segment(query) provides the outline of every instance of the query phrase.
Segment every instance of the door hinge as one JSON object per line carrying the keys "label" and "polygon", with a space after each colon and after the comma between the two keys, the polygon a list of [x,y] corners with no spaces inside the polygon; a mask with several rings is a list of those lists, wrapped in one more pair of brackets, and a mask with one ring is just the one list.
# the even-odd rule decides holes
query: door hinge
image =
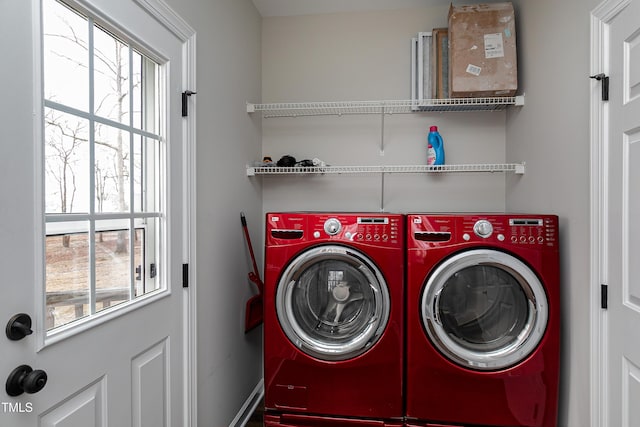
{"label": "door hinge", "polygon": [[608,309],[608,285],[602,284],[601,285],[601,308],[604,309]]}
{"label": "door hinge", "polygon": [[604,74],[604,73],[593,75],[589,77],[591,78],[601,82],[601,97],[602,101],[608,101],[609,99],[609,77]]}
{"label": "door hinge", "polygon": [[197,93],[194,91],[187,90],[182,93],[182,117],[187,117],[188,115],[188,99],[191,95],[195,95]]}
{"label": "door hinge", "polygon": [[185,288],[189,287],[189,265],[188,263],[184,263],[182,267],[182,275],[183,285],[182,283],[183,288]]}

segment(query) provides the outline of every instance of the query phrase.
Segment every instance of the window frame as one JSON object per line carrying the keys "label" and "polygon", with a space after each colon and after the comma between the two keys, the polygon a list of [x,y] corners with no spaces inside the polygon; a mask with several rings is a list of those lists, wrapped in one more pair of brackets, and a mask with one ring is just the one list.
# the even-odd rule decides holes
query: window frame
{"label": "window frame", "polygon": [[[46,191],[38,193],[42,200],[42,221],[40,239],[42,269],[40,274],[42,293],[40,300],[40,314],[45,320],[47,311],[46,254],[47,224],[84,221],[90,225],[86,231],[91,247],[95,246],[95,238],[97,230],[96,222],[128,220],[130,288],[129,299],[112,307],[96,310],[95,250],[90,249],[89,314],[44,332],[40,348],[44,347],[123,315],[170,295],[168,268],[167,224],[168,172],[166,139],[169,108],[167,104],[167,80],[168,66],[164,60],[131,35],[120,29],[103,16],[75,1],[63,0],[51,0],[60,3],[87,19],[87,26],[90,35],[97,28],[107,32],[117,40],[126,44],[129,57],[129,124],[124,124],[95,114],[93,102],[94,84],[91,71],[87,93],[90,98],[88,112],[47,99],[44,90],[45,81],[43,77],[38,82],[41,88],[38,103],[42,111],[40,135],[40,158],[42,170],[46,161],[44,153],[45,137],[45,110],[50,109],[69,114],[89,122],[89,143],[90,147],[89,172],[89,213],[47,213],[45,208]],[[128,132],[129,156],[129,171],[131,176],[134,169],[133,146],[137,137],[142,138],[139,142],[143,147],[148,144],[142,139],[149,138],[157,142],[157,170],[152,171],[157,175],[156,186],[159,199],[154,201],[155,211],[136,210],[134,200],[135,196],[133,176],[129,181],[129,212],[95,212],[96,197],[94,158],[95,122]],[[141,117],[140,127],[136,127],[133,119],[132,72],[134,51],[144,57],[141,68],[148,69],[145,65],[152,61],[157,64],[154,84],[157,95],[153,95],[154,117],[146,119],[154,120],[157,134],[142,129],[145,118]],[[156,234],[155,238],[146,238],[142,257],[146,265],[156,264],[158,277],[156,289],[136,297],[134,239],[135,233],[142,228],[145,236]],[[44,54],[46,45],[43,20],[45,8],[42,4],[40,14],[38,55],[36,61],[43,76],[45,70]],[[88,59],[92,56],[94,45],[89,34]],[[141,102],[149,102],[150,93],[143,90]],[[42,173],[40,188],[45,189],[46,174]],[[149,221],[157,225],[152,227],[147,224],[139,225],[139,221]],[[150,246],[149,242],[155,240],[155,244]]]}

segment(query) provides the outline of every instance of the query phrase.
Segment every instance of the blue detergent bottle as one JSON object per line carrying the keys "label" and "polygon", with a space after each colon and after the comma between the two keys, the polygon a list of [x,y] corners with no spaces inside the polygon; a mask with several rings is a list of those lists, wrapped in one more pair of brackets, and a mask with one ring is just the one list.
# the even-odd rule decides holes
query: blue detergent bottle
{"label": "blue detergent bottle", "polygon": [[[444,165],[445,161],[445,155],[444,151],[443,140],[440,134],[439,134],[437,126],[431,126],[428,136],[428,165]],[[431,155],[431,150],[433,150],[433,155]]]}

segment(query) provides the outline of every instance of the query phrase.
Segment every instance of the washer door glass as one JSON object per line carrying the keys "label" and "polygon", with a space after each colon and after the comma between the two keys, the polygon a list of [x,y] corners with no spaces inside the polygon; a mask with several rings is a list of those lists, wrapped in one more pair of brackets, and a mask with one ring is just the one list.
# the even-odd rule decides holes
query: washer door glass
{"label": "washer door glass", "polygon": [[276,307],[278,319],[283,330],[291,342],[307,354],[323,360],[345,360],[363,353],[373,346],[383,333],[389,317],[390,301],[388,289],[381,272],[367,257],[353,249],[336,245],[327,245],[309,249],[292,260],[283,273],[276,290]]}
{"label": "washer door glass", "polygon": [[548,317],[548,306],[544,287],[531,269],[515,257],[499,251],[481,249],[463,252],[446,260],[429,276],[422,295],[421,306],[423,323],[431,341],[445,357],[458,364],[475,370],[497,370],[517,364],[533,351],[544,335]]}

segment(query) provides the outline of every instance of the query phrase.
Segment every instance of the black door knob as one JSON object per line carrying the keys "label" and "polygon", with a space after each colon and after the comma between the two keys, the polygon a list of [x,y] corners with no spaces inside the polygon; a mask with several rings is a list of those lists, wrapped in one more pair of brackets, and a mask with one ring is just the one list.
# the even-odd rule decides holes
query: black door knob
{"label": "black door knob", "polygon": [[6,329],[6,333],[7,337],[11,340],[19,340],[23,338],[28,335],[32,334],[31,325],[32,327],[32,321],[29,315],[24,313],[14,315],[7,324]]}
{"label": "black door knob", "polygon": [[31,394],[39,392],[47,384],[47,373],[41,370],[33,370],[29,365],[21,365],[13,370],[9,376],[6,383],[6,391],[9,396],[17,396],[26,393]]}

